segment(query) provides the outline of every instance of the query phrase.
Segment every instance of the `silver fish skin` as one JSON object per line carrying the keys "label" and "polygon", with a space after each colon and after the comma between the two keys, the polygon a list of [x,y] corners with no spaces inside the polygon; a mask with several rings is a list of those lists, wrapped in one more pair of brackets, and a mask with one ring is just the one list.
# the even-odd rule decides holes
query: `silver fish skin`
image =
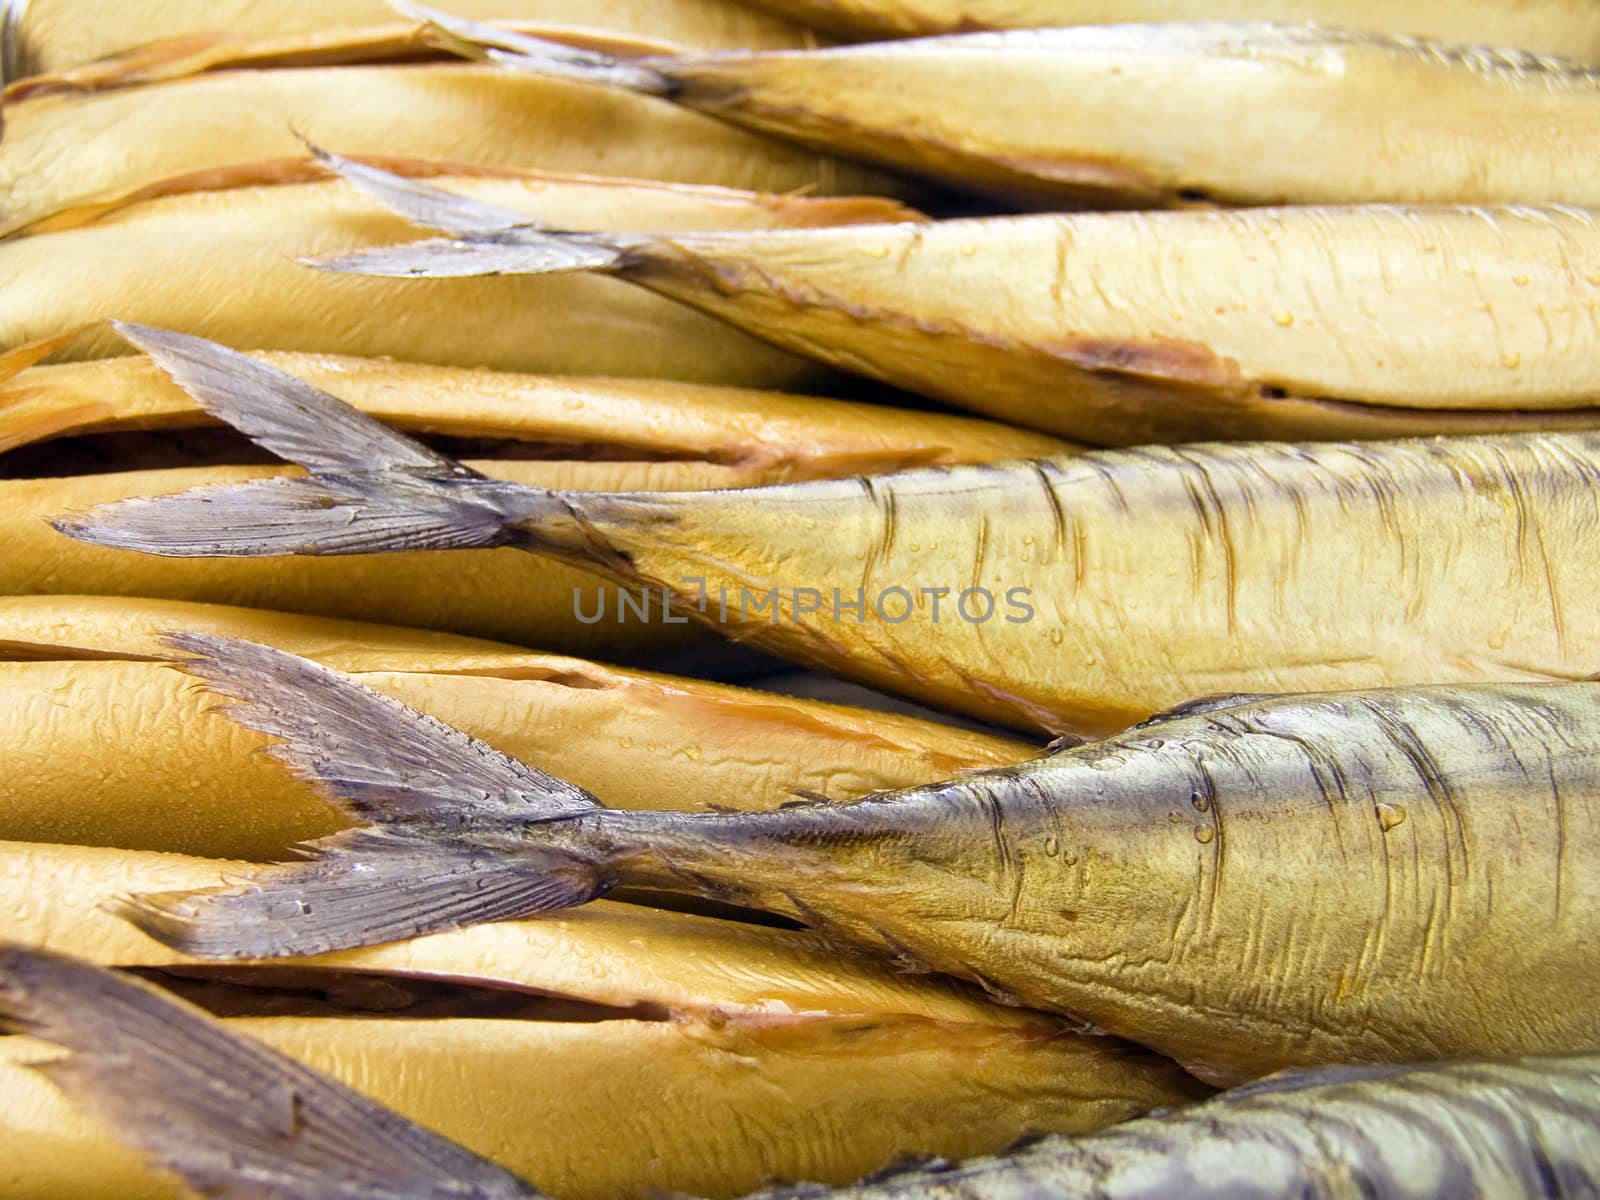
{"label": "silver fish skin", "polygon": [[1179,1111],[1133,1120],[1097,1136],[1050,1137],[1006,1155],[958,1164],[942,1163],[896,1171],[853,1187],[835,1189],[801,1186],[770,1189],[749,1200],[1330,1200],[1575,1200],[1600,1194],[1600,1055],[1370,1068],[1336,1067],[1281,1075]]}

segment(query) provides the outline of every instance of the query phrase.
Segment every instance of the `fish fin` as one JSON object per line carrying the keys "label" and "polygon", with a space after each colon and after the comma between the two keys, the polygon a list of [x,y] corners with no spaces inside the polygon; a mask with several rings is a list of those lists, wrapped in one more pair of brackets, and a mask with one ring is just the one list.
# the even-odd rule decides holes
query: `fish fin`
{"label": "fish fin", "polygon": [[372,248],[340,255],[299,259],[302,265],[336,273],[399,278],[455,278],[500,275],[528,275],[609,271],[623,266],[626,256],[625,248],[614,239],[601,235],[524,230],[516,240],[465,238],[435,238]]}
{"label": "fish fin", "polygon": [[52,525],[63,534],[88,543],[170,557],[258,557],[368,554],[400,551],[486,548],[511,544],[517,537],[506,512],[496,502],[497,485],[461,480],[452,485],[399,472],[368,473],[259,480],[244,484],[203,487],[172,495],[121,500],[51,520]]}
{"label": "fish fin", "polygon": [[1211,695],[1190,700],[1158,713],[1131,727],[1132,730],[1140,730],[1169,722],[1248,705],[1272,698],[1269,694],[1251,693],[1236,693]]}
{"label": "fish fin", "polygon": [[361,822],[452,835],[484,831],[512,834],[529,824],[588,814],[602,807],[588,791],[503,754],[484,743],[330,669],[286,652],[243,640],[208,634],[167,634],[165,643],[187,656],[178,665],[228,702],[218,710],[236,723],[278,739],[266,751]]}
{"label": "fish fin", "polygon": [[115,1136],[179,1177],[199,1195],[254,1200],[292,1200],[387,1195],[433,1200],[510,1200],[542,1194],[499,1166],[285,1055],[236,1033],[200,1009],[137,978],[42,950],[0,944],[0,1024],[55,1044],[69,1053],[34,1067]]}
{"label": "fish fin", "polygon": [[235,427],[275,455],[315,473],[407,471],[439,478],[483,478],[478,474],[294,376],[217,343],[199,337],[115,320],[111,327],[144,353],[209,414]]}
{"label": "fish fin", "polygon": [[581,49],[461,17],[403,0],[391,0],[391,6],[400,14],[425,25],[439,44],[464,58],[531,73],[619,87],[646,95],[669,96],[677,87],[669,74],[653,64]]}
{"label": "fish fin", "polygon": [[487,236],[525,227],[537,227],[538,223],[527,215],[481,202],[381,168],[334,154],[302,138],[307,150],[320,165],[383,202],[386,206],[418,225],[460,236]]}
{"label": "fish fin", "polygon": [[504,839],[456,840],[396,828],[347,830],[304,846],[310,861],[266,867],[233,885],[220,888],[136,895],[119,902],[115,911],[146,934],[180,952],[210,959],[263,958],[310,955],[394,941],[575,906],[603,895],[611,886],[599,861],[562,848],[512,844]]}

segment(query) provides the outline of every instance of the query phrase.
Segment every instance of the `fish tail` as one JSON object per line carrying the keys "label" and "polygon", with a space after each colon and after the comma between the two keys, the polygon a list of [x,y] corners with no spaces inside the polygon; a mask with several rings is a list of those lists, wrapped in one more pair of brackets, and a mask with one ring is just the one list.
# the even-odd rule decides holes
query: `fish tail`
{"label": "fish tail", "polygon": [[75,539],[109,547],[175,557],[338,555],[414,550],[482,548],[507,544],[515,539],[505,486],[486,478],[298,379],[254,359],[200,338],[119,322],[117,330],[142,349],[207,412],[240,430],[261,446],[307,469],[311,476],[205,487],[173,495],[124,500],[54,520],[54,527]]}
{"label": "fish tail", "polygon": [[624,58],[576,48],[458,16],[404,0],[391,0],[392,8],[425,26],[432,38],[449,51],[467,59],[538,74],[618,87],[646,95],[669,96],[677,87],[669,75],[651,60]]}
{"label": "fish tail", "polygon": [[244,484],[203,487],[172,495],[122,500],[51,520],[60,533],[91,544],[169,557],[254,557],[350,555],[403,551],[484,548],[510,544],[516,538],[490,487],[421,480],[392,472],[261,480]]}
{"label": "fish tail", "polygon": [[166,639],[181,656],[177,665],[222,699],[220,714],[274,739],[265,751],[332,801],[357,827],[301,847],[308,861],[266,867],[222,889],[142,895],[121,902],[120,914],[164,944],[206,958],[270,957],[321,953],[571,907],[601,896],[619,881],[617,822],[632,815],[607,811],[592,795],[326,667],[269,647],[219,636],[184,633]]}
{"label": "fish tail", "polygon": [[134,977],[35,948],[0,943],[0,1024],[66,1049],[68,1056],[31,1065],[114,1135],[181,1177],[196,1194],[275,1196],[379,1195],[435,1198],[472,1196],[492,1200],[539,1197],[540,1193],[496,1165],[314,1070],[229,1029],[196,1007]]}

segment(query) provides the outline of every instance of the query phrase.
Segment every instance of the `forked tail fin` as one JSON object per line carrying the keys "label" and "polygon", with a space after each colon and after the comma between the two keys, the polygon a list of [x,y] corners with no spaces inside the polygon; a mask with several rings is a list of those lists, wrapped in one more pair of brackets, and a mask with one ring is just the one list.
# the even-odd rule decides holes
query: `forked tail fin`
{"label": "forked tail fin", "polygon": [[364,1200],[384,1196],[439,1200],[527,1200],[543,1194],[495,1164],[286,1056],[234,1032],[199,1009],[141,980],[52,953],[0,943],[0,1026],[54,1043],[70,1053],[34,1067],[110,1132],[183,1180],[196,1194],[290,1200]]}
{"label": "forked tail fin", "polygon": [[311,476],[196,489],[176,495],[126,500],[53,521],[58,530],[80,540],[111,547],[179,557],[313,555],[492,547],[515,540],[506,499],[530,491],[492,481],[286,373],[203,338],[121,323],[117,327],[208,412],[242,431],[261,446],[312,472]]}
{"label": "forked tail fin", "polygon": [[217,636],[184,633],[168,639],[185,656],[180,665],[230,702],[219,710],[238,723],[280,739],[267,750],[363,826],[306,845],[309,861],[269,867],[234,886],[211,891],[146,895],[126,901],[122,914],[153,937],[186,952],[209,958],[297,956],[365,945],[578,905],[601,895],[613,884],[603,854],[579,837],[532,837],[529,829],[599,814],[604,810],[591,795],[325,667],[268,647]]}

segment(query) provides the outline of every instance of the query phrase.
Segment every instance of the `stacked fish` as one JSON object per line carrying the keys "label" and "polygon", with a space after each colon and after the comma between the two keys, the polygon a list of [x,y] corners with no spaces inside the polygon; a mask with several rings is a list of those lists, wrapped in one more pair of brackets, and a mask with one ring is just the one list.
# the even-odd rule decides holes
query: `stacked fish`
{"label": "stacked fish", "polygon": [[760,1197],[787,1198],[1594,1196],[1600,1189],[1600,369],[1600,9],[1585,0],[650,0],[458,0],[450,13],[374,0],[149,0],[112,13],[78,0],[5,5],[0,218],[0,1026],[0,1194],[9,1197]]}

